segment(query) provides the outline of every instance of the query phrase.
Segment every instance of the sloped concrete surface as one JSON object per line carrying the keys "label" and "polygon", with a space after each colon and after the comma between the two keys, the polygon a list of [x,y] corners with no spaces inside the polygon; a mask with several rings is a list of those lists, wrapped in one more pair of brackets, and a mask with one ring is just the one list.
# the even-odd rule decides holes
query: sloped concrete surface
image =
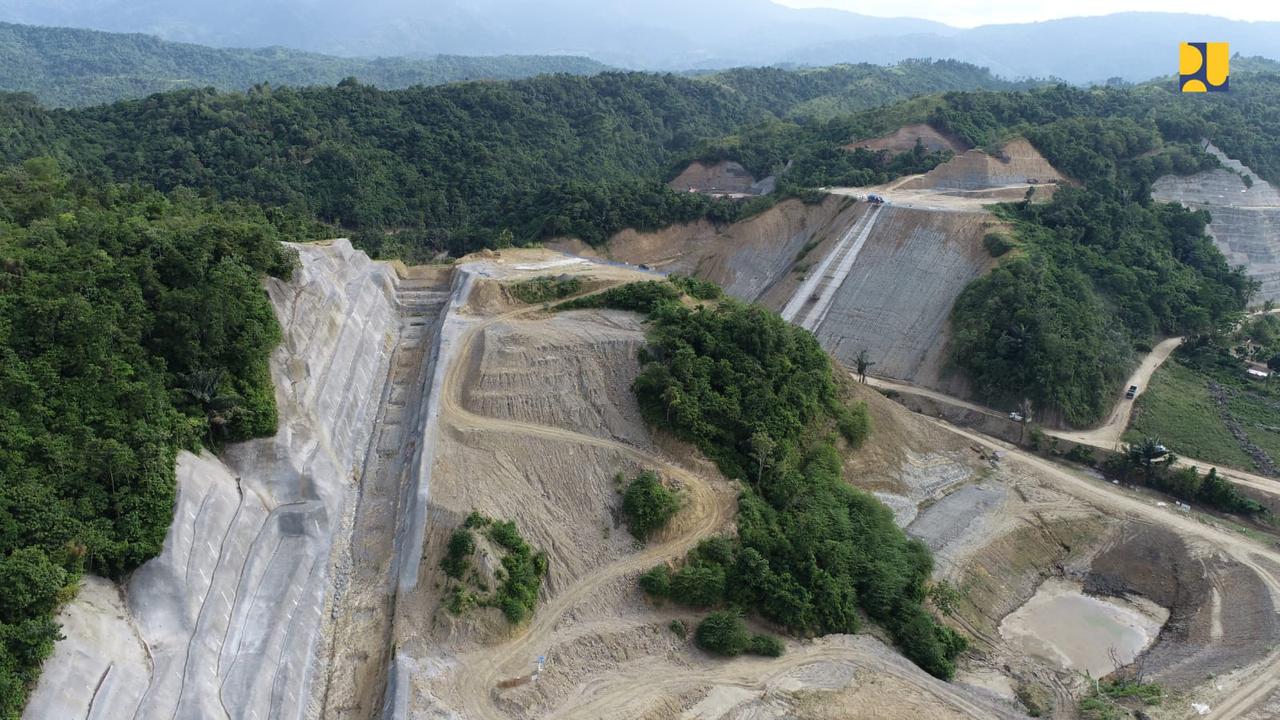
{"label": "sloped concrete surface", "polygon": [[396,275],[390,266],[372,262],[344,241],[298,247],[302,266],[291,283],[271,281],[267,288],[285,336],[270,360],[281,420],[275,437],[229,446],[221,457],[181,453],[177,468],[178,497],[174,519],[161,554],[138,570],[126,585],[127,609],[111,603],[107,581],[89,578],[87,591],[64,610],[64,633],[23,716],[29,720],[80,718],[303,718],[312,702],[323,627],[331,551],[353,480],[364,460],[397,337]]}
{"label": "sloped concrete surface", "polygon": [[[1241,163],[1228,157],[1212,144],[1206,149],[1221,161],[1223,167],[1188,176],[1166,176],[1159,179],[1151,186],[1154,200],[1180,203],[1190,208],[1209,211],[1212,217],[1208,232],[1231,266],[1244,265],[1249,276],[1263,284],[1254,301],[1259,302],[1280,299],[1280,191]],[[1252,185],[1245,185],[1244,176],[1250,177]]]}
{"label": "sloped concrete surface", "polygon": [[980,241],[990,217],[984,213],[938,212],[892,206],[882,208],[874,225],[814,330],[821,344],[844,364],[851,366],[861,350],[867,350],[876,374],[928,385],[937,385],[944,371],[947,324],[954,301],[967,284],[987,271],[994,263]]}

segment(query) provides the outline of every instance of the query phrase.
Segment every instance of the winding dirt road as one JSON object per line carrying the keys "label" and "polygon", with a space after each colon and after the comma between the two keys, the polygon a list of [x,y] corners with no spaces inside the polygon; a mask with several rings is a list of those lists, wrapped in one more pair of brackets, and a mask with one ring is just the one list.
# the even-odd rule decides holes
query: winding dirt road
{"label": "winding dirt road", "polygon": [[679,517],[676,529],[639,552],[583,577],[537,610],[533,620],[518,637],[499,646],[486,648],[468,655],[463,662],[468,671],[458,673],[454,680],[453,694],[463,704],[465,717],[503,720],[507,717],[494,704],[493,691],[500,680],[517,675],[528,666],[529,658],[548,645],[550,637],[561,620],[573,607],[618,578],[647,569],[663,561],[683,556],[702,539],[713,534],[733,519],[735,504],[729,494],[715,492],[708,480],[668,459],[620,442],[555,427],[475,415],[463,406],[461,396],[475,339],[488,327],[541,309],[532,307],[509,312],[481,321],[466,331],[444,379],[440,409],[442,421],[457,429],[475,429],[576,443],[618,452],[683,482],[687,502]]}
{"label": "winding dirt road", "polygon": [[[664,457],[620,442],[555,427],[477,415],[464,407],[461,390],[467,380],[476,338],[494,324],[513,320],[541,309],[531,306],[479,321],[465,331],[442,383],[440,412],[442,421],[455,429],[498,432],[581,444],[616,452],[682,481],[687,500],[674,526],[642,550],[582,577],[535,611],[534,619],[516,637],[500,645],[474,650],[459,659],[459,666],[467,669],[452,676],[447,700],[460,706],[463,717],[490,720],[508,720],[510,716],[497,706],[495,693],[499,682],[526,673],[530,659],[549,646],[560,623],[571,610],[617,580],[686,554],[701,540],[721,530],[734,517],[736,506],[731,493],[717,492],[708,479]],[[824,640],[791,649],[785,657],[770,660],[742,658],[706,668],[657,677],[639,670],[615,673],[593,680],[577,690],[568,705],[555,709],[552,718],[618,717],[620,709],[666,690],[713,684],[764,690],[770,679],[800,667],[828,661],[845,661],[867,666],[867,653]],[[996,718],[1001,714],[995,706],[969,699],[962,690],[933,680],[890,651],[891,662],[874,664],[874,671],[887,673],[915,690],[973,718]]]}

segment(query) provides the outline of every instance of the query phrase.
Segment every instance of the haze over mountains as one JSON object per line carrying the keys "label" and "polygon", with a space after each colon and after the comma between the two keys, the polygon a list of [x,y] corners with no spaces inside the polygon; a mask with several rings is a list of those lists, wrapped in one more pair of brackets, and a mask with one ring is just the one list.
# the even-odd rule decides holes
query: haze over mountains
{"label": "haze over mountains", "polygon": [[373,0],[354,4],[331,0],[194,0],[177,4],[163,0],[0,0],[0,20],[30,24],[57,25],[154,34],[166,39],[229,47],[281,46],[347,56],[542,54],[581,54],[612,65],[634,69],[677,70],[785,63],[891,62],[910,57],[949,57],[987,66],[997,73],[1011,78],[1054,76],[1074,82],[1096,82],[1115,77],[1136,81],[1174,72],[1177,42],[1192,40],[1227,40],[1235,53],[1280,58],[1280,23],[1249,23],[1196,15],[1132,13],[1025,24],[983,26],[965,31],[927,20],[871,17],[836,10],[787,8],[766,0],[645,0],[546,0],[537,4],[507,0]]}

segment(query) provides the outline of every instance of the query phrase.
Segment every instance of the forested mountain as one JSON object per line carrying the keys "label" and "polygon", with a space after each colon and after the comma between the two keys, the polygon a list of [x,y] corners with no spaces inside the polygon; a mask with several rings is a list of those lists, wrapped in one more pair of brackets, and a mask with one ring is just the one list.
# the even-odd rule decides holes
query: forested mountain
{"label": "forested mountain", "polygon": [[656,70],[682,70],[785,63],[820,65],[857,62],[887,63],[914,57],[958,59],[991,68],[998,75],[1013,78],[1054,76],[1078,83],[1102,82],[1114,76],[1136,82],[1176,72],[1178,42],[1197,40],[1230,40],[1234,52],[1280,58],[1280,23],[1233,21],[1201,14],[1130,13],[961,29],[919,19],[874,17],[836,10],[789,8],[767,0],[704,0],[695,3],[672,0],[546,0],[534,4],[517,0],[374,0],[358,3],[318,0],[195,0],[180,3],[157,0],[0,0],[0,20],[154,34],[166,39],[225,47],[283,46],[347,56],[393,56],[419,54],[487,55],[504,53],[585,55],[617,67]]}
{"label": "forested mountain", "polygon": [[[661,183],[705,141],[830,98],[834,104],[883,78],[892,79],[877,87],[879,97],[901,97],[930,88],[943,89],[970,80],[981,85],[1003,85],[978,69],[951,62],[914,62],[892,68],[849,66],[820,71],[746,70],[699,78],[610,72],[591,77],[550,76],[505,83],[476,83],[386,91],[347,81],[337,87],[304,89],[259,87],[243,94],[188,90],[103,107],[49,112],[18,95],[0,103],[1,158],[10,162],[49,153],[72,168],[95,178],[147,182],[165,190],[185,186],[209,189],[223,196],[288,207],[363,233],[365,246],[378,251],[386,229],[395,229],[400,254],[450,249],[456,253],[509,240],[525,241],[572,233],[596,241],[626,226],[653,228],[707,214],[727,220],[750,208],[666,189]],[[877,157],[860,152],[847,160],[874,173],[882,171]]]}
{"label": "forested mountain", "polygon": [[1007,78],[1056,76],[1074,83],[1101,83],[1113,77],[1137,83],[1155,77],[1172,77],[1177,71],[1177,45],[1196,37],[1230,42],[1232,52],[1280,59],[1280,22],[1243,22],[1205,15],[1144,12],[1131,12],[1100,16],[1067,18],[1035,23],[988,25],[944,35],[935,33],[850,40],[843,38],[831,43],[810,45],[788,54],[784,61],[809,64],[867,61],[890,62],[909,57],[945,57],[982,65]]}
{"label": "forested mountain", "polygon": [[535,3],[518,0],[369,0],[359,3],[322,0],[194,0],[178,3],[161,0],[0,0],[0,20],[34,24],[72,26],[114,31],[145,32],[169,39],[226,47],[284,46],[340,55],[466,54],[584,54],[611,64],[640,69],[681,70],[776,62],[783,52],[834,39],[949,31],[944,24],[905,18],[888,19],[820,9],[796,10],[765,0],[545,0]]}
{"label": "forested mountain", "polygon": [[74,594],[81,570],[119,578],[159,552],[174,513],[174,460],[178,450],[275,433],[276,405],[267,360],[281,334],[260,280],[265,273],[288,277],[295,260],[278,241],[309,236],[308,226],[285,223],[256,207],[215,203],[188,191],[165,196],[145,188],[91,184],[67,176],[49,160],[35,160],[0,172],[0,718],[18,719],[29,686],[59,635],[53,612]]}
{"label": "forested mountain", "polygon": [[386,89],[483,79],[514,79],[549,73],[591,74],[607,69],[602,64],[586,58],[570,56],[502,56],[480,57],[444,56],[416,59],[403,57],[370,59],[336,57],[275,47],[255,50],[214,48],[164,41],[152,36],[0,23],[0,90],[31,92],[47,105],[68,107],[99,104],[181,88],[212,87],[222,90],[246,90],[257,84],[288,85],[333,85],[348,77]]}

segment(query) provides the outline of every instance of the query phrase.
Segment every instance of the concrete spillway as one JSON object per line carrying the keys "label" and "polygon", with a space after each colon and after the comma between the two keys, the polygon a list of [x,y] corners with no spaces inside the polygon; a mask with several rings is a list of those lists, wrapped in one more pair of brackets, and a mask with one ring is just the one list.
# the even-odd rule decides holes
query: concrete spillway
{"label": "concrete spillway", "polygon": [[877,205],[859,218],[844,235],[836,246],[802,285],[796,294],[788,303],[782,314],[784,319],[795,322],[806,329],[813,330],[821,323],[830,307],[833,297],[849,273],[876,223],[881,207]]}
{"label": "concrete spillway", "polygon": [[[344,241],[298,247],[302,264],[292,282],[269,281],[268,291],[285,336],[270,360],[281,424],[274,437],[228,446],[220,455],[181,453],[177,468],[178,501],[162,554],[141,567],[121,590],[100,579],[89,578],[85,594],[62,611],[63,634],[23,715],[29,720],[152,718],[295,718],[352,716],[380,703],[390,635],[388,605],[394,601],[395,541],[399,526],[414,519],[406,498],[419,494],[415,447],[422,431],[437,330],[449,291],[446,271],[402,271],[371,261]],[[327,670],[336,661],[347,674]]]}
{"label": "concrete spillway", "polygon": [[[1280,190],[1258,177],[1252,170],[1210,145],[1206,149],[1220,160],[1223,167],[1189,176],[1164,176],[1152,185],[1152,198],[1166,202],[1178,202],[1190,208],[1210,211],[1212,220],[1207,230],[1231,266],[1244,265],[1249,276],[1261,283],[1260,293],[1253,299],[1257,302],[1280,299]],[[1244,182],[1244,176],[1250,177],[1251,185]]]}
{"label": "concrete spillway", "polygon": [[985,212],[936,211],[890,205],[861,214],[786,303],[782,316],[814,332],[822,345],[844,364],[851,366],[859,353],[866,350],[878,374],[955,391],[948,383],[960,382],[946,373],[946,333],[948,317],[957,296],[969,282],[985,273],[994,262],[982,246],[981,237],[992,220]]}

